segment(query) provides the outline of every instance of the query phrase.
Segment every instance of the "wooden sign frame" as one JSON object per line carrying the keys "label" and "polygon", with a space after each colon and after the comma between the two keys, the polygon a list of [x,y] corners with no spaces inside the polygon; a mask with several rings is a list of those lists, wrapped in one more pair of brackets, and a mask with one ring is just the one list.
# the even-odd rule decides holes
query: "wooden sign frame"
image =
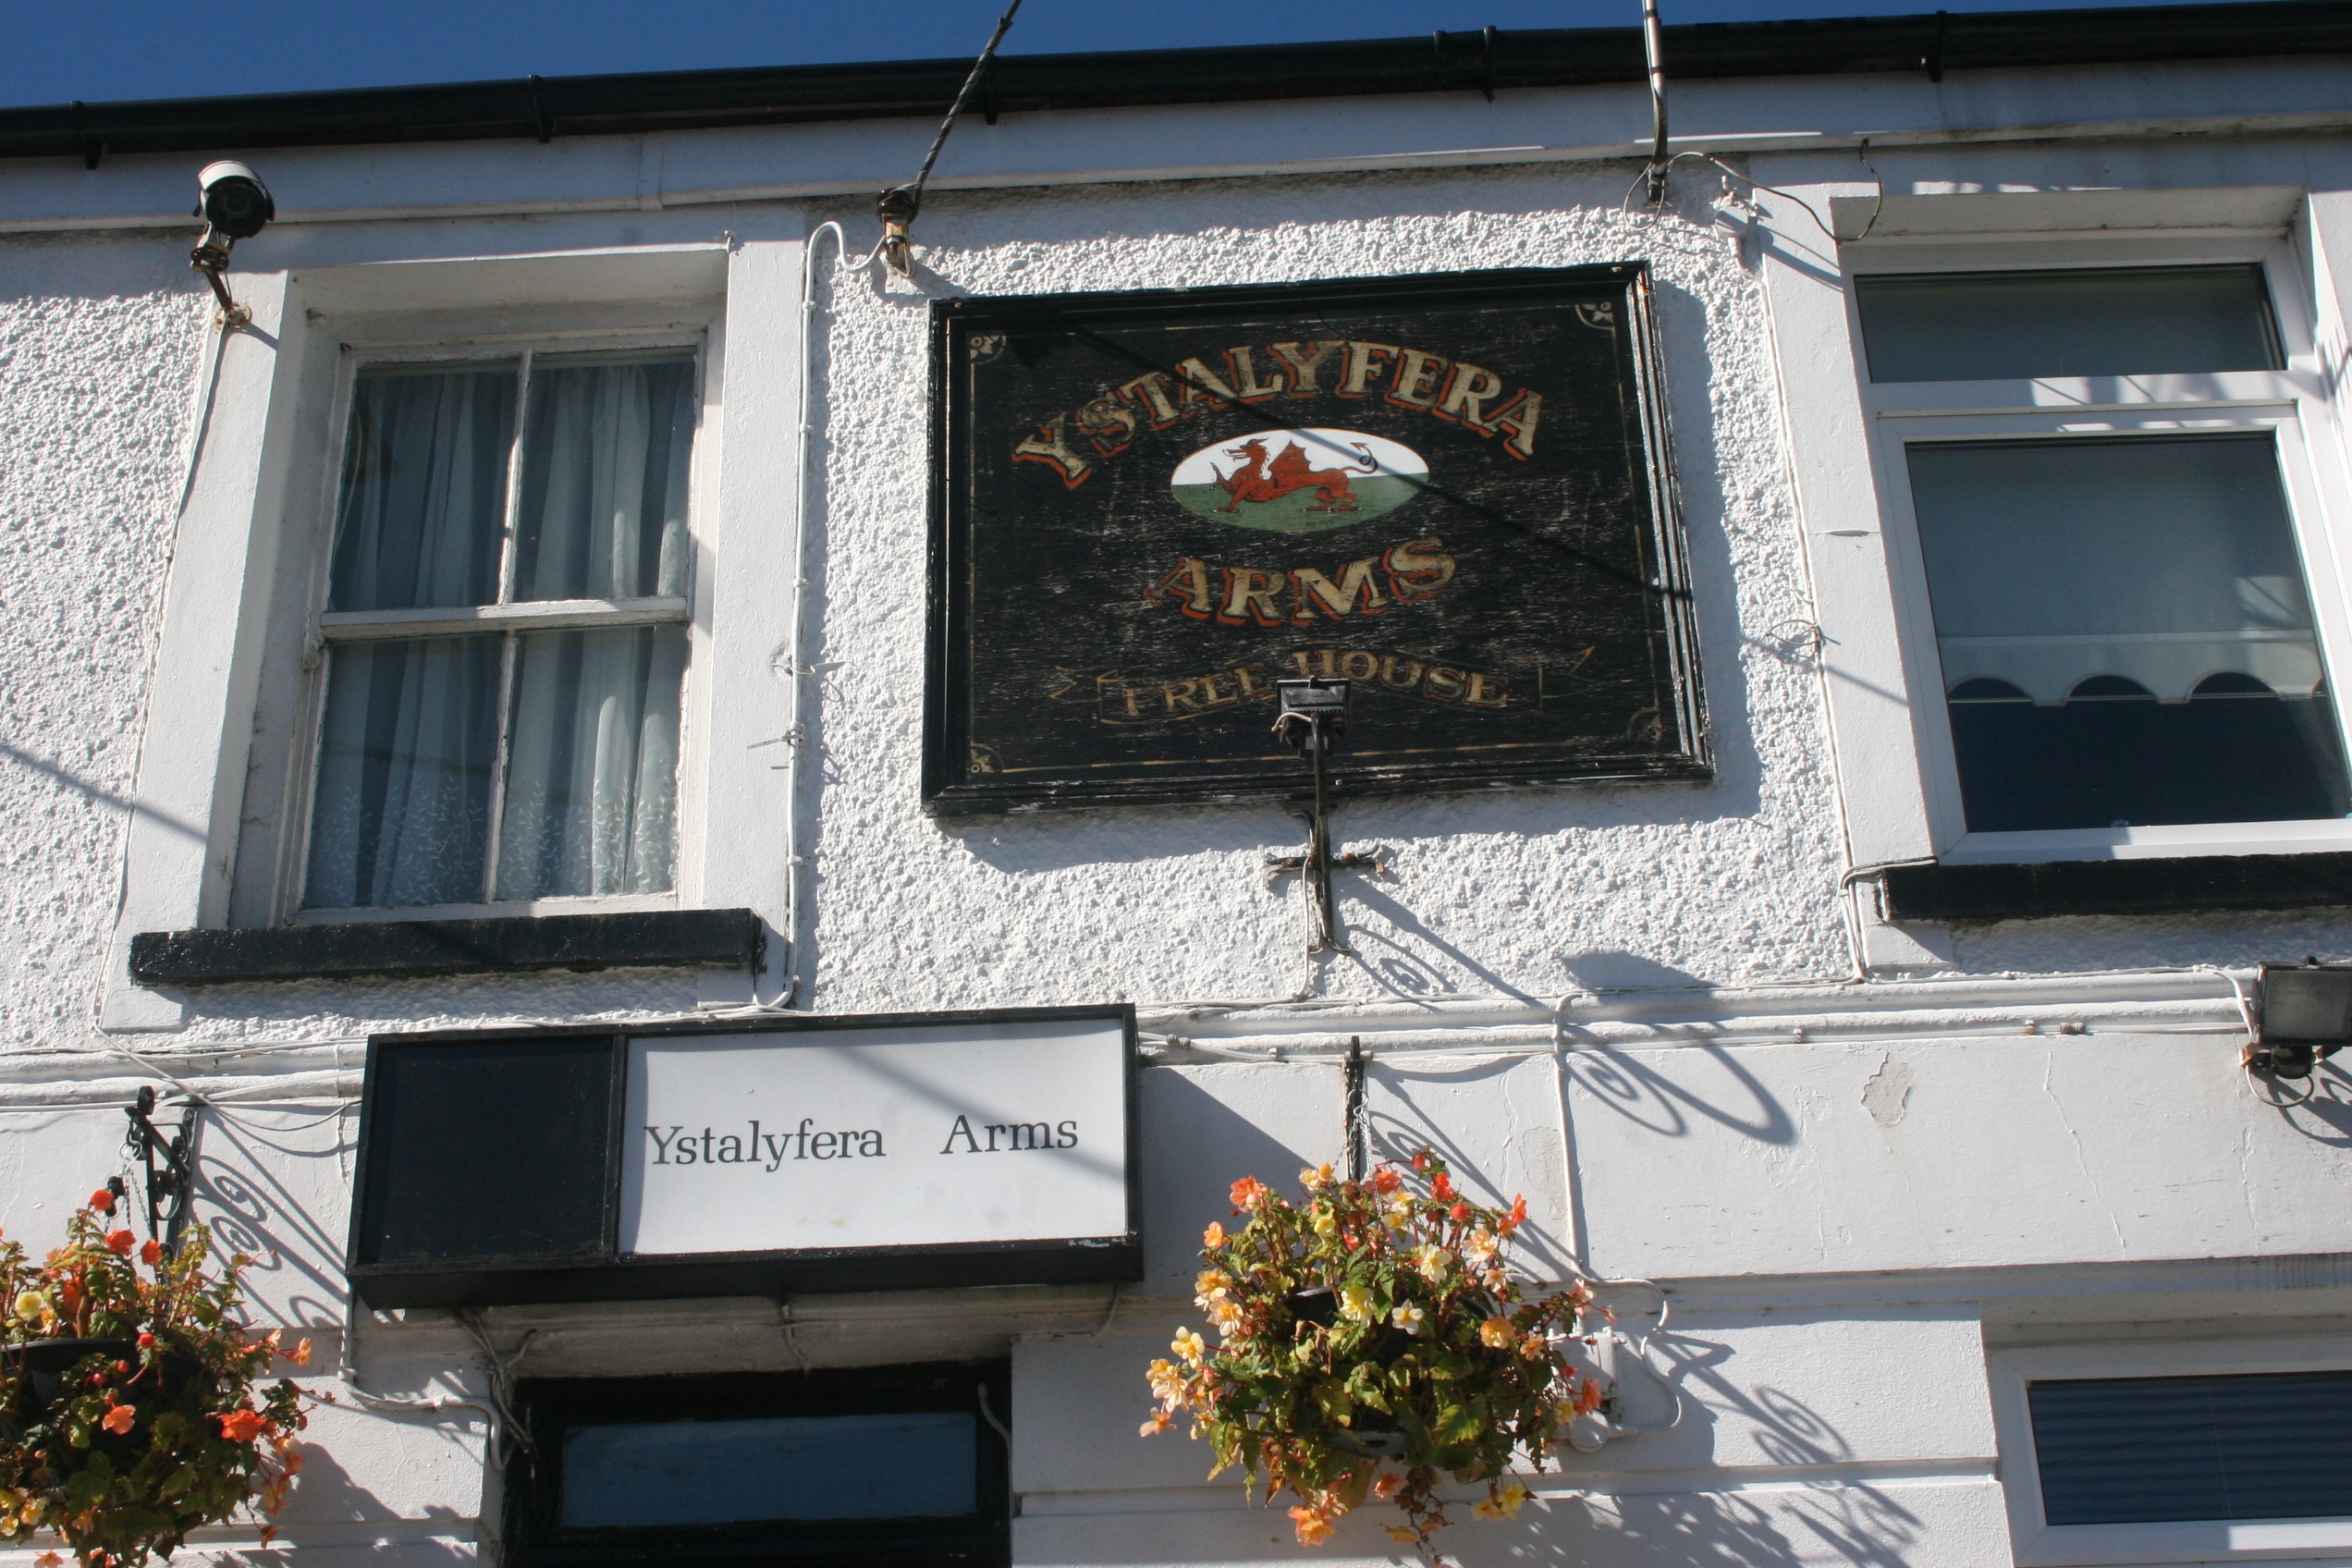
{"label": "wooden sign frame", "polygon": [[1292,285],[935,301],[932,537],[924,803],[935,815],[1294,795],[1305,776],[1272,731],[1275,679],[1342,675],[1354,682],[1354,718],[1338,759],[1338,794],[1703,778],[1712,775],[1648,274],[1635,263]]}

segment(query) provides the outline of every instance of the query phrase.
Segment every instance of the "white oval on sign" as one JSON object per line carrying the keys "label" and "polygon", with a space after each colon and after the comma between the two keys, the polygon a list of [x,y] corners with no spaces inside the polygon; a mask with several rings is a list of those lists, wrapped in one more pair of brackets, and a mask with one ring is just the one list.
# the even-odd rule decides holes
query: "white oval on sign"
{"label": "white oval on sign", "polygon": [[1201,448],[1179,462],[1170,476],[1171,496],[1197,515],[1242,527],[1285,533],[1317,532],[1345,527],[1396,509],[1417,496],[1427,484],[1428,465],[1418,454],[1397,441],[1359,432],[1327,428],[1292,428],[1246,435]]}

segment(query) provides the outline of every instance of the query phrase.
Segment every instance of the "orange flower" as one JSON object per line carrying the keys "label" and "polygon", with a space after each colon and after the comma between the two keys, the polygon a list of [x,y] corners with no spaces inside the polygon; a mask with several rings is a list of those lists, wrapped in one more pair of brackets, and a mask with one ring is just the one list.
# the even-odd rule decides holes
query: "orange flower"
{"label": "orange flower", "polygon": [[1385,1501],[1391,1500],[1402,1488],[1405,1478],[1403,1474],[1396,1472],[1383,1472],[1376,1479],[1372,1488],[1373,1494],[1378,1501]]}
{"label": "orange flower", "polygon": [[1268,1194],[1270,1190],[1253,1177],[1244,1177],[1232,1183],[1229,1194],[1232,1204],[1237,1210],[1245,1209],[1260,1197]]}
{"label": "orange flower", "polygon": [[1150,1437],[1168,1430],[1171,1423],[1170,1414],[1164,1410],[1155,1410],[1149,1418],[1140,1427],[1140,1436]]}
{"label": "orange flower", "polygon": [[1414,1156],[1411,1162],[1414,1170],[1417,1172],[1423,1172],[1427,1170],[1432,1157],[1430,1151],[1424,1149]]}
{"label": "orange flower", "polygon": [[128,1434],[132,1428],[136,1416],[136,1406],[129,1404],[118,1404],[109,1410],[101,1424],[106,1431],[118,1435]]}
{"label": "orange flower", "polygon": [[1226,1233],[1220,1222],[1212,1221],[1204,1231],[1203,1243],[1206,1248],[1215,1248],[1223,1245],[1226,1240]]}
{"label": "orange flower", "polygon": [[1588,1379],[1584,1382],[1579,1390],[1575,1403],[1576,1411],[1580,1415],[1590,1414],[1599,1410],[1606,1395],[1599,1382]]}
{"label": "orange flower", "polygon": [[151,1267],[158,1266],[163,1256],[163,1249],[161,1243],[153,1238],[141,1244],[140,1255],[142,1262]]}
{"label": "orange flower", "polygon": [[1457,1223],[1465,1222],[1470,1217],[1470,1207],[1465,1201],[1459,1201],[1454,1204],[1450,1211],[1450,1217]]}
{"label": "orange flower", "polygon": [[87,1206],[103,1214],[112,1214],[116,1202],[111,1191],[103,1188],[92,1193]]}
{"label": "orange flower", "polygon": [[306,1338],[299,1341],[294,1351],[286,1354],[285,1358],[291,1361],[298,1366],[307,1366],[312,1355],[312,1341]]}
{"label": "orange flower", "polygon": [[1384,1196],[1396,1191],[1403,1185],[1403,1178],[1393,1168],[1384,1165],[1374,1171],[1371,1183],[1376,1193]]}
{"label": "orange flower", "polygon": [[1433,1198],[1441,1203],[1452,1202],[1455,1195],[1449,1175],[1444,1170],[1439,1170],[1433,1179],[1431,1188]]}
{"label": "orange flower", "polygon": [[108,1248],[119,1256],[128,1256],[133,1249],[135,1238],[129,1230],[119,1230],[107,1235],[105,1242]]}
{"label": "orange flower", "polygon": [[1524,1195],[1516,1195],[1502,1226],[1502,1233],[1506,1235],[1525,1222],[1527,1212],[1526,1201]]}
{"label": "orange flower", "polygon": [[233,1442],[249,1442],[260,1434],[268,1423],[259,1412],[249,1409],[238,1409],[218,1415],[223,1438]]}
{"label": "orange flower", "polygon": [[1327,1540],[1335,1533],[1335,1527],[1325,1514],[1307,1507],[1292,1507],[1289,1512],[1295,1524],[1296,1536],[1302,1545],[1318,1545]]}
{"label": "orange flower", "polygon": [[1505,1317],[1496,1316],[1484,1320],[1480,1328],[1480,1337],[1483,1343],[1491,1348],[1509,1348],[1517,1337],[1513,1324]]}

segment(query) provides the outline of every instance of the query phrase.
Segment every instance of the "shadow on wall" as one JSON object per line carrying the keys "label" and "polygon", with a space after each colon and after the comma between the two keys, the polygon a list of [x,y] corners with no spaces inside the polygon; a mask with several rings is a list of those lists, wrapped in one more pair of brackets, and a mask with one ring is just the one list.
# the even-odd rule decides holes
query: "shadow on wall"
{"label": "shadow on wall", "polygon": [[2308,1096],[2290,1097],[2277,1093],[2284,1085],[2260,1086],[2258,1079],[2257,1095],[2273,1094],[2276,1114],[2292,1130],[2316,1142],[2338,1148],[2352,1148],[2352,1075],[2340,1064],[2331,1061],[2319,1064],[2308,1083]]}
{"label": "shadow on wall", "polygon": [[342,1184],[341,1160],[348,1149],[344,1132],[357,1123],[355,1114],[329,1115],[322,1126],[318,1111],[304,1108],[301,1121],[279,1131],[261,1122],[272,1110],[233,1122],[215,1110],[200,1121],[194,1162],[196,1183],[193,1216],[210,1228],[218,1255],[244,1254],[250,1260],[246,1291],[262,1316],[303,1328],[336,1328],[342,1320],[345,1287],[340,1272],[345,1239],[329,1233],[317,1217],[318,1202],[289,1189],[278,1172],[288,1170],[306,1173],[323,1160],[337,1165],[326,1182],[308,1183],[315,1190],[337,1190]]}
{"label": "shadow on wall", "polygon": [[1246,1174],[1288,1191],[1299,1169],[1341,1156],[1341,1085],[1336,1067],[1317,1089],[1299,1095],[1292,1068],[1244,1067],[1215,1074],[1213,1083],[1173,1071],[1148,1071],[1141,1076],[1140,1111],[1146,1143],[1143,1223],[1148,1278],[1190,1292],[1200,1236],[1208,1223],[1231,1219],[1231,1184]]}
{"label": "shadow on wall", "polygon": [[[1673,1047],[1676,1076],[1671,1079],[1650,1066],[1648,1053],[1577,1042],[1574,1027],[1563,1024],[1571,1084],[1593,1102],[1661,1136],[1686,1137],[1697,1117],[1768,1144],[1789,1145],[1796,1140],[1794,1118],[1767,1087],[1722,1047],[1701,1045]],[[1684,972],[1624,952],[1596,952],[1565,961],[1580,984],[1597,992],[1671,990],[1705,985]]]}

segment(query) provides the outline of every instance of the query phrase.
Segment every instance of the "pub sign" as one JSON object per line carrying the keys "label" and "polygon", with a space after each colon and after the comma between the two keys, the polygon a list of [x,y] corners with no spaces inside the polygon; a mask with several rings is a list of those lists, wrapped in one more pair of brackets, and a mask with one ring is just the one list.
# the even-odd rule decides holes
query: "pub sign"
{"label": "pub sign", "polygon": [[934,813],[1227,799],[1295,791],[1301,767],[1272,732],[1276,680],[1339,676],[1354,682],[1354,713],[1340,762],[1341,793],[1706,776],[1709,769],[1647,267],[1626,263],[1268,287],[944,300],[934,303],[935,484],[925,802]]}

